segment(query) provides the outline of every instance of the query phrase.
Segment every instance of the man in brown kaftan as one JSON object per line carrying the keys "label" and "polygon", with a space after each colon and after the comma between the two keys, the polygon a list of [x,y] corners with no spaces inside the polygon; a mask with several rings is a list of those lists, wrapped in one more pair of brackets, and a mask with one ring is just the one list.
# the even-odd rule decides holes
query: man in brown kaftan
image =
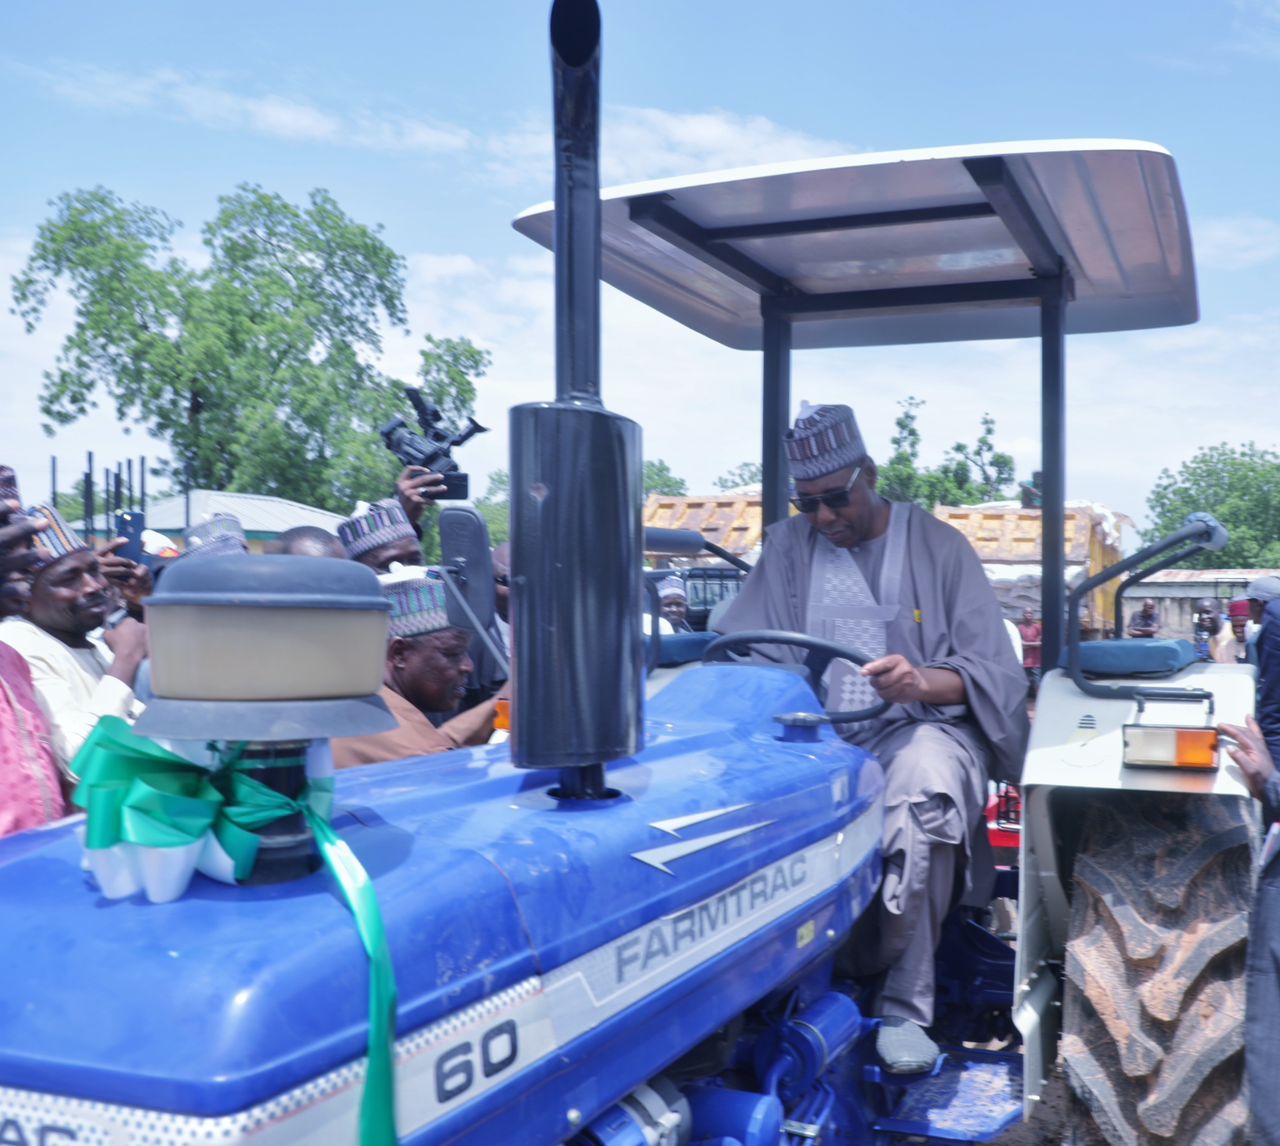
{"label": "man in brown kaftan", "polygon": [[[1006,636],[999,607],[976,555],[962,534],[911,504],[891,503],[876,492],[877,466],[867,455],[852,412],[847,406],[804,407],[786,443],[800,513],[768,528],[762,558],[718,627],[725,633],[761,628],[800,631],[853,647],[874,659],[863,668],[837,659],[824,676],[828,710],[850,712],[886,700],[893,706],[880,717],[839,727],[843,737],[875,754],[886,768],[884,871],[873,950],[855,952],[859,972],[885,972],[874,1010],[884,1019],[876,1047],[889,1070],[902,1074],[929,1068],[938,1051],[923,1029],[933,1024],[934,958],[942,920],[969,883],[971,846],[985,804],[988,778],[1017,780],[1028,732],[1025,677]],[[801,660],[802,651],[762,645],[755,655],[763,661]]]}

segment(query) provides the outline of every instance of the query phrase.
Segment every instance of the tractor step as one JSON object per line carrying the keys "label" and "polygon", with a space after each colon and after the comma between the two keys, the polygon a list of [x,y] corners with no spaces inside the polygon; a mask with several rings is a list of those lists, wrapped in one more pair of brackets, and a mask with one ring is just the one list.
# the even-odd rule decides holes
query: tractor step
{"label": "tractor step", "polygon": [[866,1079],[880,1089],[878,1108],[888,1113],[876,1120],[873,1127],[878,1132],[944,1142],[989,1143],[1021,1118],[1022,1108],[1022,1055],[947,1047],[941,1069],[931,1075],[913,1079],[906,1085],[876,1070],[873,1078],[869,1073]]}

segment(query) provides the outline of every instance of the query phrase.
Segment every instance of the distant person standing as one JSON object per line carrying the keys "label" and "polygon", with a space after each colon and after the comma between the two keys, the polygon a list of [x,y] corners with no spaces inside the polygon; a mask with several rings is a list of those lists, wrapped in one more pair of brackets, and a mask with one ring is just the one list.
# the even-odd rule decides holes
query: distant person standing
{"label": "distant person standing", "polygon": [[1022,643],[1022,663],[1027,680],[1029,695],[1034,696],[1038,690],[1042,669],[1043,625],[1035,619],[1034,609],[1026,608],[1023,612],[1021,621],[1017,627]]}
{"label": "distant person standing", "polygon": [[1218,610],[1217,602],[1206,597],[1197,602],[1196,609],[1193,620],[1193,641],[1198,657],[1202,661],[1214,661],[1213,645],[1222,627],[1222,620]]}
{"label": "distant person standing", "polygon": [[1142,603],[1140,610],[1132,615],[1127,631],[1127,635],[1132,638],[1155,638],[1159,632],[1161,624],[1154,599],[1146,598]]}
{"label": "distant person standing", "polygon": [[1246,628],[1250,612],[1250,602],[1242,597],[1230,602],[1228,606],[1228,614],[1229,628],[1221,632],[1217,640],[1213,643],[1213,660],[1217,663],[1248,663],[1248,646]]}

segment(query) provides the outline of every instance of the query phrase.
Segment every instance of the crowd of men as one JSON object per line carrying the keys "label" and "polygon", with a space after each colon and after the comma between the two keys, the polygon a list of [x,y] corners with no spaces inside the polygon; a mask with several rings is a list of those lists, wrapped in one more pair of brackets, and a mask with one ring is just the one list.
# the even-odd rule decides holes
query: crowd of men
{"label": "crowd of men", "polygon": [[[182,551],[158,533],[144,534],[148,552],[140,562],[122,556],[123,538],[96,548],[77,535],[53,506],[0,502],[0,790],[0,837],[74,812],[68,801],[76,781],[73,760],[98,720],[107,715],[134,721],[152,695],[144,606],[172,563],[248,554],[250,548],[238,520],[218,513],[186,530]],[[486,741],[493,734],[500,679],[469,695],[471,632],[450,622],[443,582],[428,576],[418,527],[424,511],[444,488],[439,476],[410,466],[399,476],[395,497],[364,506],[339,524],[337,535],[311,525],[288,529],[271,548],[291,556],[359,561],[378,573],[391,613],[381,696],[398,720],[398,729],[375,736],[336,739],[332,744],[336,768],[428,755]],[[504,641],[507,570],[505,548],[497,560],[501,629],[490,638]],[[458,713],[464,695],[473,703]]]}
{"label": "crowd of men", "polygon": [[[875,754],[886,771],[883,876],[878,903],[842,956],[846,972],[876,982],[877,1049],[889,1072],[913,1073],[933,1066],[934,957],[945,915],[959,902],[986,903],[994,874],[981,821],[991,780],[1018,781],[1029,730],[1027,702],[1041,675],[1042,629],[1031,609],[1012,635],[976,554],[961,533],[914,505],[890,502],[877,491],[877,468],[847,405],[805,406],[785,440],[797,514],[769,526],[760,562],[714,626],[723,633],[768,629],[808,634],[860,650],[868,663],[835,659],[818,683],[829,711],[883,710],[836,726],[842,738]],[[247,553],[246,539],[233,518],[214,518],[189,529],[182,554],[150,564],[127,560],[115,541],[97,550],[78,537],[50,506],[26,510],[11,502],[0,505],[0,735],[0,836],[65,814],[76,752],[100,716],[135,717],[150,694],[144,605],[170,562]],[[378,573],[391,609],[381,696],[399,724],[390,732],[332,741],[337,768],[424,756],[488,740],[505,681],[476,680],[470,650],[474,634],[450,623],[445,584],[425,569],[419,522],[444,487],[440,476],[410,467],[401,474],[394,497],[357,509],[333,534],[309,526],[282,533],[277,551],[294,556],[359,561]],[[1280,809],[1280,787],[1270,761],[1280,753],[1280,578],[1266,577],[1251,585],[1215,631],[1215,659],[1257,663],[1262,679],[1257,723],[1224,729],[1256,793]],[[504,544],[493,553],[497,616],[489,639],[509,650],[510,553]],[[679,576],[657,583],[660,633],[687,631],[687,597]],[[1154,601],[1145,601],[1130,622],[1128,636],[1149,640],[1161,631]],[[802,649],[756,645],[752,657],[765,663],[800,662]]]}

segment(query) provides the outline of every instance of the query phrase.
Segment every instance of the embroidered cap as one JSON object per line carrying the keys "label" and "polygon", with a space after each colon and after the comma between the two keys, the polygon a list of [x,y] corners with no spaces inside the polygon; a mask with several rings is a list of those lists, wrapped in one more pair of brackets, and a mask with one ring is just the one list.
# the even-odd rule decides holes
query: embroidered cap
{"label": "embroidered cap", "polygon": [[49,522],[49,527],[45,531],[33,535],[31,540],[39,558],[32,568],[39,571],[65,555],[90,548],[70,526],[55,507],[48,505],[35,505],[28,508],[27,516],[33,518],[43,518]]}
{"label": "embroidered cap", "polygon": [[658,586],[659,599],[664,600],[677,597],[681,599],[687,600],[687,593],[683,582],[679,577],[673,576],[661,581]]}
{"label": "embroidered cap", "polygon": [[403,509],[395,499],[385,499],[369,505],[359,502],[353,515],[338,524],[337,533],[349,558],[355,559],[375,549],[405,538],[417,539],[416,534]]}
{"label": "embroidered cap", "polygon": [[217,556],[240,555],[248,553],[249,549],[241,522],[233,515],[222,513],[214,513],[184,531],[185,548],[181,556],[185,558],[196,556]]}
{"label": "embroidered cap", "polygon": [[431,633],[454,627],[448,618],[446,588],[442,581],[428,576],[427,571],[420,566],[402,567],[379,577],[383,592],[391,606],[389,637],[409,637]]}
{"label": "embroidered cap", "polygon": [[844,405],[828,405],[814,406],[802,401],[800,412],[793,428],[784,433],[784,442],[792,477],[801,480],[813,479],[856,465],[865,455],[864,443],[851,408]]}
{"label": "embroidered cap", "polygon": [[1227,613],[1229,618],[1248,618],[1250,615],[1250,603],[1247,597],[1243,597],[1232,600],[1228,605]]}

